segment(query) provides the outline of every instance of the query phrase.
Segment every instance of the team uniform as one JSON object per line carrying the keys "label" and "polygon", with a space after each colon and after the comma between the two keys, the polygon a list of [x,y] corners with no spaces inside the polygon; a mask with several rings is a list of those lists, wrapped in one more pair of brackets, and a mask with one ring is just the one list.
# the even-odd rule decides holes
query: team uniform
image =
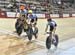
{"label": "team uniform", "polygon": [[16,10],[16,16],[18,12],[19,13],[18,17],[21,17],[23,15],[27,15],[28,14],[28,10],[26,9],[24,5],[20,5],[19,9]]}
{"label": "team uniform", "polygon": [[29,13],[28,18],[30,21],[32,23],[36,21],[37,21],[37,16],[32,14],[30,15]]}
{"label": "team uniform", "polygon": [[47,28],[49,26],[50,29],[48,30],[52,32],[55,28],[57,25],[55,21],[53,20],[49,21],[47,24]]}
{"label": "team uniform", "polygon": [[25,15],[27,16],[28,12],[25,8],[24,10],[19,10],[20,16]]}
{"label": "team uniform", "polygon": [[22,14],[27,14],[28,13],[26,9],[22,10],[20,10],[19,13]]}
{"label": "team uniform", "polygon": [[15,25],[16,29],[17,30],[21,30],[20,34],[22,31],[23,28],[25,32],[28,30],[28,25],[26,19],[27,21],[27,16],[28,12],[26,8],[25,10],[25,6],[20,6],[19,10],[18,11],[19,15],[20,14]]}

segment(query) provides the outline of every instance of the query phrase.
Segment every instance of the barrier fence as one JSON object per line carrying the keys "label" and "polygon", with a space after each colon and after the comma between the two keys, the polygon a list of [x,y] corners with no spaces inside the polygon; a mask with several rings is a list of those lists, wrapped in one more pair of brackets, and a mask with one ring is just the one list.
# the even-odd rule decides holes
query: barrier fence
{"label": "barrier fence", "polygon": [[[16,13],[14,12],[0,12],[0,18],[15,18]],[[75,17],[75,14],[50,14],[50,17],[55,18],[64,18],[71,17]],[[37,14],[35,15],[39,18],[45,18],[45,14]],[[20,16],[19,15],[19,13],[18,13],[16,17]]]}

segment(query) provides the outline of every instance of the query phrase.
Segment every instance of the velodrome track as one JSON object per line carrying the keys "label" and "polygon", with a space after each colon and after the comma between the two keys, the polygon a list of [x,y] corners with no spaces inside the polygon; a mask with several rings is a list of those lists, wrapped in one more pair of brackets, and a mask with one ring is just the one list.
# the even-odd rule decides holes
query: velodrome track
{"label": "velodrome track", "polygon": [[[23,38],[24,39],[16,38],[18,37],[14,36],[14,34],[12,35],[8,35],[12,33],[11,32],[15,31],[15,27],[14,27],[16,20],[17,19],[0,19],[0,44],[1,42],[0,47],[0,54],[3,55],[26,55],[37,51],[41,49],[45,49],[44,48],[41,44],[37,44],[33,41],[34,42],[28,45],[27,44],[28,40]],[[61,42],[65,41],[64,42],[67,40],[68,40],[72,38],[75,38],[75,18],[56,18],[58,19],[54,19],[57,23],[58,24],[56,32],[59,36],[60,43]],[[38,25],[37,26],[39,30],[38,39],[40,41],[45,42],[46,38],[46,35],[44,35],[44,31],[46,26],[46,19],[39,19],[38,21]],[[8,34],[5,34],[6,33]]]}

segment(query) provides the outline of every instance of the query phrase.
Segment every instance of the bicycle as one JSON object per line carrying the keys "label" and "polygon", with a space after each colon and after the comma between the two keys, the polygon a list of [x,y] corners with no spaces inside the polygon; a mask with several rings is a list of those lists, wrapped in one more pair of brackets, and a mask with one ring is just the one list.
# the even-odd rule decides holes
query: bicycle
{"label": "bicycle", "polygon": [[[25,27],[27,26],[28,28],[26,32],[27,36],[28,36],[28,40],[32,40],[32,35],[34,35],[37,40],[38,27],[37,29],[37,26],[33,32],[33,28],[35,28],[30,24],[27,23],[27,25],[23,24],[23,21],[19,19],[18,18],[15,24],[16,31],[19,36],[21,35],[23,30],[25,31]],[[21,22],[22,22],[22,23],[21,24]],[[33,25],[34,25],[34,24],[33,23]]]}
{"label": "bicycle", "polygon": [[48,37],[47,35],[46,42],[46,48],[49,50],[50,49],[52,44],[57,48],[59,40],[58,35],[54,33],[54,34],[51,32],[47,32],[45,33],[50,35]]}
{"label": "bicycle", "polygon": [[[33,34],[36,40],[38,38],[37,33],[38,35],[38,28],[33,26],[36,24],[34,22],[33,24],[29,24],[29,30],[30,28],[28,39],[31,40],[32,40],[32,36]],[[30,35],[31,35],[31,36],[30,37]]]}

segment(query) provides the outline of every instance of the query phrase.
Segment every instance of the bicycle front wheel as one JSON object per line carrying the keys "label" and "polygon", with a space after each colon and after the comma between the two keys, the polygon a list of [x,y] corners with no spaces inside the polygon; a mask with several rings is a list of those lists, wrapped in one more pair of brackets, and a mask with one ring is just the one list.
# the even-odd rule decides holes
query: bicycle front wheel
{"label": "bicycle front wheel", "polygon": [[49,49],[51,48],[51,38],[48,36],[46,40],[46,48]]}

